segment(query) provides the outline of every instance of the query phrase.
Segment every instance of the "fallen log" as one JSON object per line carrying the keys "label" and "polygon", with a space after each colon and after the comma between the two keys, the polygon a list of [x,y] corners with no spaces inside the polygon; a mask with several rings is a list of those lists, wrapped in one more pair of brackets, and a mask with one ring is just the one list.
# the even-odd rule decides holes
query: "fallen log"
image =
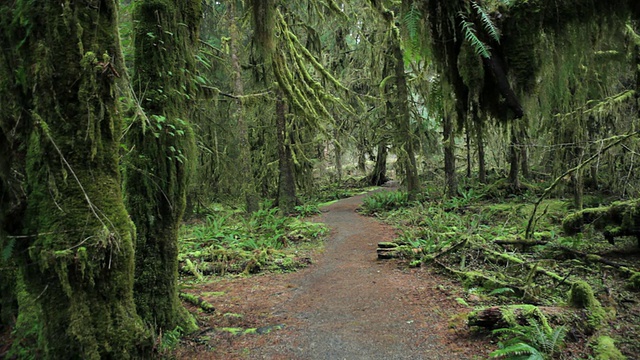
{"label": "fallen log", "polygon": [[184,292],[180,292],[179,295],[180,298],[193,305],[198,307],[207,313],[212,313],[216,311],[213,305],[202,298],[196,295]]}
{"label": "fallen log", "polygon": [[541,308],[534,305],[524,304],[511,305],[495,306],[471,312],[468,316],[468,326],[471,327],[473,326],[480,327],[490,330],[501,328],[505,328],[517,326],[525,326],[530,325],[532,319],[543,327],[549,327],[547,316],[545,312],[553,315],[563,317],[559,314],[573,311],[563,308]]}
{"label": "fallen log", "polygon": [[613,245],[616,237],[625,236],[636,236],[638,240],[638,244],[640,247],[640,199],[614,202],[610,206],[584,209],[568,216],[563,220],[563,230],[569,235],[574,235],[582,231],[585,225],[592,224],[595,229],[602,232],[607,241]]}
{"label": "fallen log", "polygon": [[511,288],[517,296],[523,296],[525,293],[525,289],[516,285],[511,284],[493,277],[489,276],[477,271],[460,271],[449,267],[439,261],[434,260],[434,263],[450,273],[458,277],[466,285],[470,287],[473,286],[480,286],[487,290],[493,290],[501,288]]}

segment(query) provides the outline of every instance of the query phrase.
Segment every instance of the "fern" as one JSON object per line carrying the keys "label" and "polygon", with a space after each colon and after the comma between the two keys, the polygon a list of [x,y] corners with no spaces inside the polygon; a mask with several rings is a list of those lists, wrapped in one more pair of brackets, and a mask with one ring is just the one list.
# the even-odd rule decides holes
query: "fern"
{"label": "fern", "polygon": [[[540,359],[542,360],[553,357],[563,344],[566,332],[566,328],[562,326],[553,329],[545,323],[541,323],[533,318],[529,318],[529,326],[517,326],[509,328],[495,329],[492,334],[501,334],[506,335],[511,338],[505,342],[505,347],[489,354],[493,357],[505,357],[509,359]],[[523,355],[529,355],[528,357]]]}
{"label": "fern", "polygon": [[500,43],[500,38],[499,31],[493,22],[491,18],[487,12],[476,2],[472,1],[471,3],[473,8],[475,9],[482,23],[484,28],[487,32],[496,42]]}
{"label": "fern", "polygon": [[412,55],[416,55],[420,49],[420,41],[419,34],[420,36],[421,13],[418,8],[415,1],[413,1],[410,6],[409,9],[404,16],[402,20],[402,23],[406,29],[409,39],[408,45],[408,49]]}
{"label": "fern", "polygon": [[535,348],[525,343],[517,343],[512,345],[511,345],[495,351],[490,354],[491,357],[497,357],[515,360],[546,360],[543,354]]}
{"label": "fern", "polygon": [[476,54],[485,58],[490,58],[490,47],[481,41],[477,36],[475,27],[473,22],[469,21],[465,14],[459,11],[459,15],[461,19],[461,25],[463,33],[465,38],[475,50]]}

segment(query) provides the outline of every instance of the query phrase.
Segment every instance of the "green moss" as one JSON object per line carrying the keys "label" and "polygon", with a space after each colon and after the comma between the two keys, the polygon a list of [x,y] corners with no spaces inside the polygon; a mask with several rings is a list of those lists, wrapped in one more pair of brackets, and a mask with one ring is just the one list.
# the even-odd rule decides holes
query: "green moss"
{"label": "green moss", "polygon": [[577,308],[588,309],[599,306],[601,305],[595,297],[592,289],[590,285],[583,281],[578,281],[573,284],[570,290],[568,296],[568,301],[570,305]]}
{"label": "green moss", "polygon": [[568,294],[568,304],[577,308],[584,309],[587,317],[587,324],[589,328],[588,331],[594,331],[603,326],[605,322],[609,317],[605,309],[601,305],[594,295],[593,290],[589,284],[583,281],[577,281],[572,286]]}
{"label": "green moss", "polygon": [[608,336],[600,336],[593,347],[594,352],[594,356],[596,360],[625,360],[626,358],[620,351],[620,350],[616,348],[614,340]]}
{"label": "green moss", "polygon": [[[134,253],[133,249],[134,229],[123,204],[119,168],[119,140],[122,121],[115,94],[120,86],[117,72],[124,72],[117,34],[117,2],[111,1],[101,2],[99,11],[85,4],[67,1],[64,5],[38,2],[21,2],[23,23],[40,24],[33,27],[24,43],[19,46],[31,88],[29,130],[24,139],[26,151],[26,185],[28,202],[24,222],[24,234],[38,234],[21,242],[16,260],[22,274],[29,300],[38,306],[40,313],[36,315],[44,350],[42,358],[127,358],[148,356],[152,345],[149,333],[136,313],[133,296]],[[105,57],[92,55],[109,53],[108,64],[104,64]],[[27,315],[28,307],[21,307],[21,315]]]}
{"label": "green moss", "polygon": [[[136,227],[136,245],[135,292],[137,310],[144,320],[155,325],[159,331],[168,331],[180,326],[186,333],[195,330],[195,322],[179,301],[177,289],[178,263],[178,230],[186,205],[186,193],[195,164],[195,140],[188,118],[197,91],[192,77],[196,72],[194,53],[198,36],[200,1],[136,0],[134,4],[135,52],[133,88],[146,90],[140,104],[144,112],[132,120],[126,140],[130,149],[125,176],[126,204]],[[199,274],[193,263],[187,262],[193,273]]]}
{"label": "green moss", "polygon": [[632,290],[636,291],[640,290],[640,272],[635,272],[630,278],[627,282],[627,287]]}

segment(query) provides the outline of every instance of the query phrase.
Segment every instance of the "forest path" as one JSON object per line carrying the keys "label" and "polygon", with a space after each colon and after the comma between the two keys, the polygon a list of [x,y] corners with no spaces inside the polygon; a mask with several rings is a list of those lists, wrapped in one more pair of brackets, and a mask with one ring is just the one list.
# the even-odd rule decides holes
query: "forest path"
{"label": "forest path", "polygon": [[256,321],[258,325],[283,324],[285,328],[263,335],[230,337],[227,342],[218,342],[209,357],[199,352],[198,358],[301,359],[460,359],[487,358],[486,344],[455,333],[449,326],[451,316],[466,309],[454,301],[457,287],[445,278],[423,269],[400,269],[395,261],[377,261],[376,249],[378,241],[391,241],[395,236],[393,229],[373,219],[359,215],[355,211],[367,194],[341,200],[323,209],[323,214],[316,219],[332,229],[323,251],[312,266],[292,274],[273,274],[215,284],[214,288],[224,290],[228,300],[250,304],[239,308],[222,299],[215,306],[253,314],[244,321]]}

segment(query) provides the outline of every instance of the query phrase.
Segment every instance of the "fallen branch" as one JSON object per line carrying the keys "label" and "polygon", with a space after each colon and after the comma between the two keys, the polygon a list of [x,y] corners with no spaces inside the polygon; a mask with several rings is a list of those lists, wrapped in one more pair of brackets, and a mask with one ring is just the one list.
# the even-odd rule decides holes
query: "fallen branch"
{"label": "fallen branch", "polygon": [[207,313],[211,313],[215,312],[215,309],[213,305],[202,298],[192,294],[183,292],[179,293],[180,298],[191,304],[200,308],[205,312]]}

